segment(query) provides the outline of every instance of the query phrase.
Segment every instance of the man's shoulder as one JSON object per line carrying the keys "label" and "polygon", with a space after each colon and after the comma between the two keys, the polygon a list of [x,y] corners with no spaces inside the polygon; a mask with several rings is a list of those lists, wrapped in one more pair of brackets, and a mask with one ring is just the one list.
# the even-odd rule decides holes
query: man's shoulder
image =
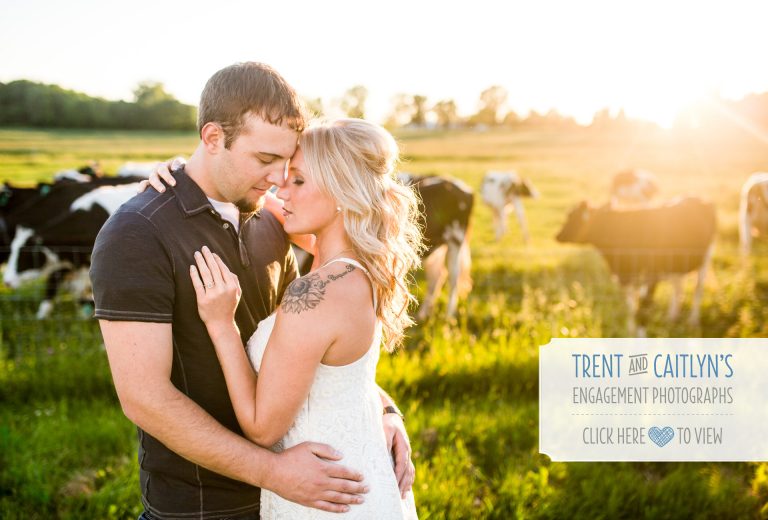
{"label": "man's shoulder", "polygon": [[[118,246],[135,247],[136,243],[143,243],[149,239],[148,234],[162,236],[165,224],[172,224],[175,219],[167,217],[178,211],[173,201],[173,196],[167,193],[159,193],[154,190],[150,189],[135,196],[124,203],[107,220],[100,230],[96,239],[95,249],[108,244],[112,247]],[[166,213],[165,219],[158,217]]]}
{"label": "man's shoulder", "polygon": [[177,213],[181,215],[179,211],[178,206],[174,203],[176,196],[173,190],[167,190],[161,194],[151,187],[143,192],[138,194],[123,204],[117,213],[134,213],[139,215],[148,220],[152,220],[159,213]]}
{"label": "man's shoulder", "polygon": [[[159,193],[151,188],[127,200],[107,221],[102,229],[100,234],[123,228],[127,226],[144,225],[150,227],[157,227],[170,216],[177,214],[181,217],[176,204],[173,203],[174,196],[169,190],[164,193]],[[158,218],[163,214],[165,218]]]}

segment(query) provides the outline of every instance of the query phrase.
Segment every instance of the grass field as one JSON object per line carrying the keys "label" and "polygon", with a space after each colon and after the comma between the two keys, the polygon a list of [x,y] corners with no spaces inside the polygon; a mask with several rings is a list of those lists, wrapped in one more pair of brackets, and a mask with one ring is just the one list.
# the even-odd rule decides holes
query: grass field
{"label": "grass field", "polygon": [[[768,337],[768,246],[758,243],[756,259],[742,263],[737,254],[736,216],[740,186],[750,173],[768,168],[765,141],[748,134],[716,137],[666,132],[606,134],[586,130],[564,134],[543,131],[404,133],[399,136],[404,156],[403,170],[455,176],[477,189],[486,170],[513,168],[530,178],[543,196],[525,204],[533,242],[524,248],[516,225],[500,242],[494,239],[489,210],[478,201],[473,216],[472,243],[474,288],[453,324],[435,319],[412,330],[405,349],[381,360],[378,382],[395,396],[406,414],[418,473],[415,490],[421,518],[768,518],[768,463],[553,463],[538,451],[538,347],[553,337],[614,337],[626,335],[626,313],[622,297],[593,250],[556,244],[553,238],[570,206],[582,199],[604,202],[611,174],[625,167],[642,167],[658,174],[665,196],[687,193],[714,199],[718,209],[719,228],[713,265],[702,303],[702,325],[695,328],[663,320],[670,288],[661,286],[648,335],[663,337]],[[73,302],[62,302],[52,320],[37,322],[31,319],[41,287],[32,285],[15,294],[0,288],[0,518],[134,518],[140,513],[134,428],[123,416],[115,396],[96,323],[78,318]],[[97,158],[108,172],[127,160],[146,160],[190,153],[197,140],[193,134],[0,130],[0,179],[21,184],[50,179],[53,172]],[[688,280],[683,318],[688,308],[693,280]]]}

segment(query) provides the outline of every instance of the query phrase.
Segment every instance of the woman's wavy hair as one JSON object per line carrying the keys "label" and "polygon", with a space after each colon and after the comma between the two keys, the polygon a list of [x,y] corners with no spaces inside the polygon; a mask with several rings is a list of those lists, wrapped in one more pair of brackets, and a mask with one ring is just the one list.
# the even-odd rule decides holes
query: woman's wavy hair
{"label": "woman's wavy hair", "polygon": [[408,289],[410,272],[420,264],[419,253],[423,247],[421,231],[418,224],[418,200],[412,189],[399,182],[396,177],[399,149],[392,135],[382,127],[362,119],[346,118],[327,122],[314,122],[301,134],[300,142],[308,172],[322,192],[334,199],[342,211],[345,229],[359,259],[371,275],[378,304],[376,312],[383,324],[385,348],[391,352],[402,342],[405,328],[414,324],[408,313],[408,307],[415,299]]}

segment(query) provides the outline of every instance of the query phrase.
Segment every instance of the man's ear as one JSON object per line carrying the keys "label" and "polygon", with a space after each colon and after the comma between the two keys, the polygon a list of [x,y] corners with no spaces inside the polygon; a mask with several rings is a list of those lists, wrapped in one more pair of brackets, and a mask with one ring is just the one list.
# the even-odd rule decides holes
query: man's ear
{"label": "man's ear", "polygon": [[208,122],[203,127],[201,130],[201,140],[209,154],[217,154],[224,149],[225,137],[222,127],[218,123]]}

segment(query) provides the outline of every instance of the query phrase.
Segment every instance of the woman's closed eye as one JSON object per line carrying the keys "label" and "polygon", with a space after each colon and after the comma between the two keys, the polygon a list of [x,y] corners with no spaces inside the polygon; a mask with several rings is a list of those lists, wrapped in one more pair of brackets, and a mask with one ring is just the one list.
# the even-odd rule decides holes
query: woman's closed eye
{"label": "woman's closed eye", "polygon": [[300,178],[294,178],[292,181],[293,184],[299,186],[304,184],[304,180]]}

